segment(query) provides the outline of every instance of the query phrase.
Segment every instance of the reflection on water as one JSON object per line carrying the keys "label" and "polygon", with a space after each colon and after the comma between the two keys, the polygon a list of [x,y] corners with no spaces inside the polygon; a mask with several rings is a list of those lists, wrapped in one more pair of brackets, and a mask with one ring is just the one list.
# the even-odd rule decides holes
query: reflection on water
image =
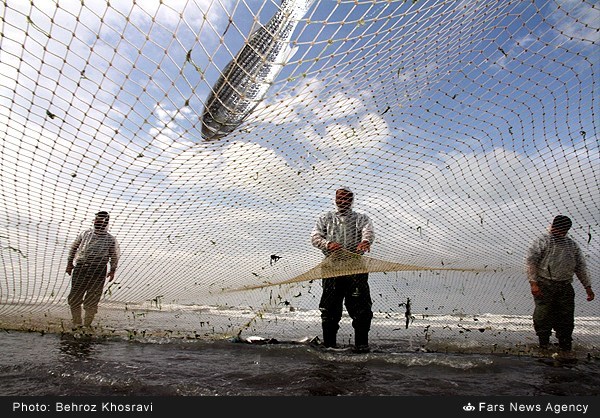
{"label": "reflection on water", "polygon": [[87,359],[91,358],[95,351],[95,347],[98,343],[88,336],[77,336],[73,334],[62,334],[60,337],[59,350],[61,354],[81,359]]}
{"label": "reflection on water", "polygon": [[598,358],[581,356],[569,359],[491,354],[459,354],[404,351],[374,347],[370,353],[357,354],[349,350],[330,350],[307,344],[245,344],[229,342],[170,341],[142,342],[105,338],[93,335],[66,335],[11,332],[0,338],[0,395],[57,395],[88,396],[93,395],[226,396],[317,396],[478,395],[600,395],[600,363]]}

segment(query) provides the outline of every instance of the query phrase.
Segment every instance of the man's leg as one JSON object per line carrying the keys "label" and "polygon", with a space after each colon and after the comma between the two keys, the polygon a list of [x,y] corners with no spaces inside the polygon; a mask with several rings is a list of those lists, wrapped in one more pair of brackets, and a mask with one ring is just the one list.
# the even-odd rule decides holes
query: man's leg
{"label": "man's leg", "polygon": [[575,293],[572,285],[570,283],[558,286],[555,296],[555,310],[551,313],[554,317],[554,326],[559,344],[559,349],[563,351],[571,351],[572,347],[572,335],[574,328],[574,317]]}
{"label": "man's leg", "polygon": [[372,301],[370,295],[370,291],[368,283],[368,273],[353,276],[345,294],[345,301],[348,312],[353,321],[352,323],[355,333],[355,349],[361,351],[368,351],[369,347],[368,336],[373,315],[372,310]]}
{"label": "man's leg", "polygon": [[552,291],[550,287],[540,282],[538,283],[543,294],[539,297],[534,297],[535,308],[533,314],[533,321],[534,329],[539,340],[539,344],[540,348],[545,349],[549,347],[550,339],[552,332]]}
{"label": "man's leg", "polygon": [[343,294],[341,291],[342,283],[339,282],[344,278],[327,278],[322,280],[323,291],[319,306],[321,313],[323,336],[323,342],[325,347],[337,347],[337,333],[342,315],[343,303]]}
{"label": "man's leg", "polygon": [[70,307],[73,327],[80,327],[82,324],[82,309],[80,305],[78,306],[72,306]]}
{"label": "man's leg", "polygon": [[86,293],[83,302],[83,306],[85,310],[84,326],[89,327],[93,321],[98,309],[98,307],[102,294],[106,276],[106,268],[100,271],[101,275],[89,279]]}
{"label": "man's leg", "polygon": [[81,306],[83,302],[84,292],[85,294],[85,289],[83,285],[84,279],[81,273],[81,269],[76,265],[72,272],[71,285],[71,289],[67,301],[71,311],[72,323],[74,327],[78,327],[82,325],[82,310]]}

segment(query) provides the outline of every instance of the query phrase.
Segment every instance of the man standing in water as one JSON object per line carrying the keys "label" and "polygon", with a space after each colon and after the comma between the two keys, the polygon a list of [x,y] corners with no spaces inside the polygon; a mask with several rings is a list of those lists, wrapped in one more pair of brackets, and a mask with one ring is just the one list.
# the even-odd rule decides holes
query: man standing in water
{"label": "man standing in water", "polygon": [[[113,281],[118,264],[119,256],[119,248],[116,238],[108,232],[109,213],[101,210],[95,216],[92,228],[80,233],[69,249],[66,273],[72,276],[71,290],[67,300],[71,310],[73,326],[78,327],[82,325],[82,304],[85,311],[85,316],[83,320],[83,326],[90,327],[98,308],[106,278]],[[110,270],[107,274],[107,266],[110,262]]]}
{"label": "man standing in water", "polygon": [[[319,306],[321,314],[324,343],[325,347],[337,347],[336,337],[342,315],[344,301],[355,332],[355,351],[360,352],[369,352],[368,335],[373,315],[372,310],[372,303],[368,281],[368,273],[355,274],[322,279],[323,291]],[[339,251],[345,250],[362,255],[369,251],[375,238],[373,224],[368,216],[352,210],[354,195],[350,189],[346,188],[336,189],[335,200],[337,210],[326,212],[319,217],[312,231],[311,238],[312,245],[321,250],[325,256],[329,256]]]}
{"label": "man standing in water", "polygon": [[571,219],[563,215],[557,215],[554,219],[548,233],[536,239],[530,247],[526,258],[527,274],[535,304],[533,319],[534,328],[539,340],[540,348],[544,349],[548,348],[551,334],[554,328],[558,340],[559,350],[569,352],[572,348],[572,335],[574,327],[574,291],[572,283],[575,274],[585,289],[588,301],[592,301],[595,295],[592,289],[590,278],[588,274],[585,260],[577,243],[570,238],[566,236],[572,225]]}

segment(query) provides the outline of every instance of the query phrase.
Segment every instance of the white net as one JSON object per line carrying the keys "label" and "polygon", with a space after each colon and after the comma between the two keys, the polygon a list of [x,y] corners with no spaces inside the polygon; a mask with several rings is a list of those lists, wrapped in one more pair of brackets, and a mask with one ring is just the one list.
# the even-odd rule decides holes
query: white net
{"label": "white net", "polygon": [[[106,284],[95,324],[97,334],[208,338],[254,333],[284,340],[320,334],[318,267],[324,257],[309,241],[317,215],[332,208],[335,188],[348,185],[355,193],[355,209],[372,217],[377,237],[368,256],[373,307],[372,342],[411,346],[439,343],[459,349],[519,349],[537,341],[531,322],[533,304],[523,262],[529,243],[545,231],[555,214],[567,214],[574,222],[569,235],[580,244],[593,282],[600,273],[598,109],[597,99],[600,9],[596,1],[425,1],[324,0],[315,2],[262,0],[64,1],[7,1],[0,5],[0,259],[0,325],[4,328],[55,332],[70,328],[71,316],[66,302],[71,278],[65,272],[69,246],[100,209],[111,213],[110,232],[118,239],[122,253],[115,280]],[[599,349],[598,301],[586,302],[584,289],[575,278],[576,301],[574,342],[590,352]],[[260,54],[252,69],[272,58],[274,64],[259,78],[250,73],[251,54]],[[345,312],[340,333],[350,340],[352,328]],[[265,44],[279,41],[284,42],[281,52]],[[224,70],[237,55],[235,71]],[[288,30],[272,29],[283,20]],[[263,39],[251,39],[263,27]]]}

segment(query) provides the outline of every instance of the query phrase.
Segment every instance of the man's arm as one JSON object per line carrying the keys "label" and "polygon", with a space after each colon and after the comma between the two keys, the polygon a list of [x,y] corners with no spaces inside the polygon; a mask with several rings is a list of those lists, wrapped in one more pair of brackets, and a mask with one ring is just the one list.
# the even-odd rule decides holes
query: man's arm
{"label": "man's arm", "polygon": [[119,261],[120,255],[120,251],[118,243],[115,238],[112,246],[111,246],[109,251],[110,265],[110,270],[107,275],[109,281],[113,281]]}
{"label": "man's arm", "polygon": [[329,242],[325,237],[326,226],[325,225],[325,216],[321,216],[316,222],[314,227],[311,233],[311,242],[313,246],[323,251],[327,251]]}
{"label": "man's arm", "polygon": [[531,292],[534,297],[539,297],[542,293],[537,281],[537,265],[533,264],[528,264],[527,267],[527,274],[529,281],[531,289]]}
{"label": "man's arm", "polygon": [[537,282],[538,274],[538,265],[541,259],[540,255],[542,252],[541,246],[541,242],[542,241],[538,240],[529,248],[526,260],[526,272],[529,283],[531,288],[531,292],[534,297],[538,297],[541,296],[541,290]]}
{"label": "man's arm", "polygon": [[69,276],[72,273],[74,266],[73,262],[78,249],[80,244],[82,240],[82,234],[79,234],[74,242],[72,243],[68,253],[68,257],[67,261],[66,272]]}
{"label": "man's arm", "polygon": [[595,296],[595,295],[592,289],[591,285],[586,287],[585,286],[585,290],[587,295],[587,301],[591,301],[594,300]]}
{"label": "man's arm", "polygon": [[586,292],[588,301],[592,301],[595,297],[591,284],[591,280],[589,276],[585,259],[582,254],[580,248],[576,245],[575,253],[576,265],[575,274],[583,286]]}
{"label": "man's arm", "polygon": [[357,247],[357,252],[362,253],[369,252],[371,245],[375,238],[374,226],[371,220],[368,216],[364,215],[364,223],[361,232],[361,241]]}
{"label": "man's arm", "polygon": [[537,283],[538,271],[537,264],[533,263],[534,262],[528,262],[526,268],[528,281],[531,283]]}

